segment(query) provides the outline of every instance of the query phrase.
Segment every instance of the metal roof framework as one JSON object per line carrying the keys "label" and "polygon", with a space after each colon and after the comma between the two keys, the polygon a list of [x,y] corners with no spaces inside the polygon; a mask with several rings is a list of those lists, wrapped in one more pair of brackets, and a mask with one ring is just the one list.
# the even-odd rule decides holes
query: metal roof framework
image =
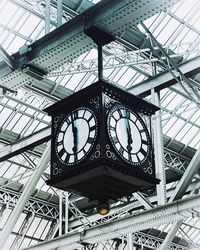
{"label": "metal roof framework", "polygon": [[[81,232],[89,229],[94,233],[97,224],[107,227],[121,218],[129,220],[131,215],[137,217],[138,213],[145,219],[145,209],[150,215],[152,207],[156,207],[160,204],[164,215],[166,206],[173,205],[172,201],[190,195],[198,202],[199,178],[200,116],[199,105],[200,96],[199,65],[199,31],[198,19],[200,12],[200,3],[196,0],[188,1],[102,1],[95,5],[88,1],[48,1],[3,0],[0,4],[0,50],[1,54],[0,73],[1,103],[0,124],[1,128],[0,135],[0,209],[1,249],[20,249],[25,247],[52,239],[58,240],[63,233],[77,231]],[[50,119],[42,110],[53,103],[92,83],[97,79],[96,48],[92,41],[84,35],[85,15],[90,16],[94,23],[117,37],[116,41],[104,47],[104,76],[108,81],[120,85],[128,91],[154,102],[162,108],[155,121],[157,127],[156,140],[160,142],[157,154],[157,161],[161,163],[159,171],[163,180],[156,193],[151,198],[139,193],[113,204],[111,215],[101,219],[93,210],[84,210],[85,199],[71,194],[68,200],[67,195],[44,184],[49,175],[48,160],[44,152],[48,152],[48,147]],[[76,249],[113,249],[118,247],[131,249],[141,247],[145,249],[184,249],[197,248],[200,243],[199,233],[200,229],[199,212],[191,205],[187,210],[189,216],[181,217],[174,225],[162,222],[157,225],[149,225],[134,232],[118,233],[117,237],[108,234],[108,238],[82,246],[76,241]],[[69,213],[69,222],[62,221],[62,204],[66,204],[65,214]],[[31,66],[37,67],[39,76],[30,76],[29,71]],[[39,172],[38,168],[45,157],[47,163],[43,165],[44,171]],[[65,224],[65,232],[61,229]],[[28,183],[34,184],[32,188]],[[30,181],[35,177],[35,182]]]}

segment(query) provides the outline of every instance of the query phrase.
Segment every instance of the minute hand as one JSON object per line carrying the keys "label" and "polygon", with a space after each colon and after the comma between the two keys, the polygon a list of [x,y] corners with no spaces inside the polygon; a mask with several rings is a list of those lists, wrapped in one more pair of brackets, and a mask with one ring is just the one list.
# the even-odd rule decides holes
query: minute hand
{"label": "minute hand", "polygon": [[72,131],[74,138],[73,142],[74,140],[74,145],[73,149],[72,149],[75,154],[77,151],[78,136],[78,130],[74,123],[74,120],[72,120]]}
{"label": "minute hand", "polygon": [[129,153],[130,153],[130,152],[132,149],[131,145],[133,142],[131,131],[130,122],[129,124],[129,119],[126,119],[126,124],[127,138],[127,144],[128,142],[127,149]]}

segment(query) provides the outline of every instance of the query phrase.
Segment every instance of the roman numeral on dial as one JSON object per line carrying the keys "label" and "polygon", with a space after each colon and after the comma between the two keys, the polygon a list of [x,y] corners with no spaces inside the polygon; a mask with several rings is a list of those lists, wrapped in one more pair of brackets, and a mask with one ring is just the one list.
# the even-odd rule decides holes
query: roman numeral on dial
{"label": "roman numeral on dial", "polygon": [[112,137],[112,139],[114,144],[118,143],[118,141],[117,136],[116,136]]}
{"label": "roman numeral on dial", "polygon": [[122,146],[120,146],[119,151],[120,154],[123,155],[125,150],[124,149]]}
{"label": "roman numeral on dial", "polygon": [[78,117],[78,110],[75,110],[72,114],[72,120],[76,120]]}
{"label": "roman numeral on dial", "polygon": [[95,130],[96,129],[96,125],[95,125],[91,127],[89,127],[89,131],[91,132]]}
{"label": "roman numeral on dial", "polygon": [[147,151],[145,151],[142,147],[140,150],[141,154],[145,157],[147,156]]}
{"label": "roman numeral on dial", "polygon": [[147,145],[148,145],[148,141],[144,140],[142,140],[142,144]]}
{"label": "roman numeral on dial", "polygon": [[64,154],[65,152],[64,146],[58,153],[58,154],[61,158]]}
{"label": "roman numeral on dial", "polygon": [[87,143],[92,144],[94,140],[94,138],[90,137],[89,137],[87,141]]}

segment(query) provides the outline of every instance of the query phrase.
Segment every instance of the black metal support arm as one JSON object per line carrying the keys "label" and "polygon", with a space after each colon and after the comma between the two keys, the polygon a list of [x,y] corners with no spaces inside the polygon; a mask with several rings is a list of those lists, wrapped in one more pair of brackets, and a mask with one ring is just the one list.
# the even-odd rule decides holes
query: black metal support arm
{"label": "black metal support arm", "polygon": [[88,28],[85,28],[84,33],[88,36],[97,44],[98,52],[98,76],[99,80],[102,80],[103,76],[103,56],[102,49],[103,45],[107,44],[115,40],[115,37],[111,35],[105,31],[99,28],[94,25],[92,25]]}

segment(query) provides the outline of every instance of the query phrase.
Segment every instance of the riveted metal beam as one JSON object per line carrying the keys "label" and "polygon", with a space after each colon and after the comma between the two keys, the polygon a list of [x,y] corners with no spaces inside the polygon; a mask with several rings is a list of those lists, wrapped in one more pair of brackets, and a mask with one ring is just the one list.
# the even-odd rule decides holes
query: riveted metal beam
{"label": "riveted metal beam", "polygon": [[39,131],[16,142],[3,148],[1,148],[0,153],[0,162],[4,161],[16,155],[24,152],[34,147],[35,146],[42,144],[44,142],[49,140],[51,136],[51,130],[50,126]]}
{"label": "riveted metal beam", "polygon": [[119,36],[127,30],[159,12],[170,7],[180,0],[171,0],[167,1],[161,0],[150,1],[140,0],[131,1],[111,0],[104,0],[95,5],[91,8],[62,25],[53,31],[47,34],[43,37],[27,47],[23,54],[19,52],[13,55],[15,67],[15,69],[9,74],[3,76],[0,81],[0,85],[6,85],[7,87],[15,90],[22,86],[31,84],[34,80],[34,78],[24,73],[22,69],[29,65],[33,66],[42,72],[49,72],[56,69],[65,63],[69,63],[83,53],[94,47],[94,44],[90,38],[84,34],[84,29],[87,23],[86,19],[93,23],[94,25],[98,26],[114,36]]}
{"label": "riveted metal beam", "polygon": [[[141,97],[145,97],[149,95],[150,95],[151,89],[155,88],[155,90],[160,90],[165,88],[171,86],[176,83],[176,82],[173,76],[168,72],[164,72],[160,74],[159,74],[156,76],[149,80],[144,81],[128,89],[129,92],[135,95],[140,95]],[[200,58],[198,57],[183,63],[179,65],[179,68],[183,74],[187,77],[188,75],[188,77],[194,74],[200,73],[200,66],[199,68],[200,62]]]}
{"label": "riveted metal beam", "polygon": [[200,195],[182,200],[145,211],[129,217],[125,217],[122,219],[115,221],[110,224],[102,225],[85,230],[81,232],[73,233],[56,238],[52,240],[48,241],[32,246],[22,249],[25,250],[32,250],[36,249],[39,250],[63,249],[63,247],[69,249],[74,249],[80,247],[82,243],[86,243],[93,244],[101,241],[110,239],[117,238],[121,235],[126,235],[127,233],[131,233],[146,229],[150,227],[154,227],[179,220],[183,218],[195,216],[195,212],[193,213],[192,211],[199,211],[200,207]]}

